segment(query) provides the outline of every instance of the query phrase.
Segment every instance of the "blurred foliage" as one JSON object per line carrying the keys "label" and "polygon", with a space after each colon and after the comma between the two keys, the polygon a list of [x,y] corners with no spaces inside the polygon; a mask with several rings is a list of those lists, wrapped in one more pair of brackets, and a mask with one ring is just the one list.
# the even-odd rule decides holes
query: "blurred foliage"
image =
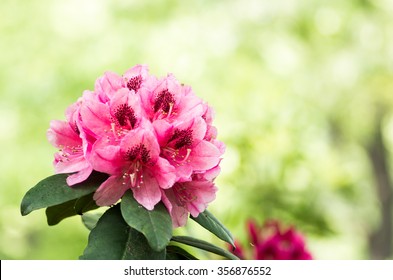
{"label": "blurred foliage", "polygon": [[[365,147],[373,135],[378,117],[382,116],[383,134],[389,155],[393,146],[393,7],[388,0],[274,1],[257,0],[185,1],[76,0],[64,1],[33,0],[24,2],[1,0],[0,5],[0,130],[0,145],[4,148],[0,163],[0,204],[0,259],[75,259],[82,253],[87,241],[88,232],[77,217],[68,219],[53,227],[47,227],[44,211],[21,218],[19,207],[23,194],[41,179],[54,173],[51,164],[54,150],[46,140],[45,133],[51,119],[64,119],[64,109],[79,97],[85,89],[94,89],[94,80],[108,70],[120,73],[138,63],[148,64],[153,74],[161,76],[171,71],[183,83],[191,85],[195,92],[215,108],[219,138],[227,144],[227,151],[222,162],[222,172],[216,181],[219,188],[216,199],[209,208],[240,240],[245,238],[245,221],[250,218],[262,221],[268,218],[277,218],[294,225],[307,236],[308,246],[316,259],[368,259],[368,235],[380,224],[379,202],[375,193],[374,179]],[[186,231],[195,232],[191,221]]]}

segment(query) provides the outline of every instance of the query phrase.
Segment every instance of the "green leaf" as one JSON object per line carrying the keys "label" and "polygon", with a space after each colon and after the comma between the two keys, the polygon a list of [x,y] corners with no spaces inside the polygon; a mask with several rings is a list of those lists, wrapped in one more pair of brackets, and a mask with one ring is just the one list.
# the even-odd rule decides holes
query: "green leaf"
{"label": "green leaf", "polygon": [[56,205],[48,207],[46,210],[47,221],[48,225],[55,225],[65,218],[70,217],[76,215],[81,215],[85,212],[96,209],[98,207],[93,199],[93,193],[87,195],[80,198],[68,201],[61,204]]}
{"label": "green leaf", "polygon": [[86,213],[81,216],[82,223],[84,224],[87,229],[91,231],[96,225],[98,221],[103,214],[104,213],[98,212],[99,213],[95,212],[97,213]]}
{"label": "green leaf", "polygon": [[199,214],[198,217],[195,218],[191,216],[192,219],[206,229],[211,232],[219,238],[224,241],[229,243],[233,246],[235,246],[233,237],[232,236],[230,232],[222,223],[207,210],[203,211],[205,212]]}
{"label": "green leaf", "polygon": [[80,259],[122,260],[136,260],[141,259],[145,260],[150,259],[165,259],[166,253],[165,249],[159,252],[152,250],[147,242],[146,238],[136,230],[128,226],[122,217],[119,205],[116,205],[105,212],[99,220],[96,226],[91,231],[89,235],[88,244],[84,251],[84,252]]}
{"label": "green leaf", "polygon": [[166,259],[169,260],[199,260],[194,256],[192,255],[188,252],[182,248],[177,246],[176,246],[171,245],[166,247]]}
{"label": "green leaf", "polygon": [[184,236],[173,236],[171,240],[175,242],[181,243],[210,252],[224,257],[228,259],[234,260],[238,260],[240,259],[228,251],[214,245],[205,241],[197,239],[192,237]]}
{"label": "green leaf", "polygon": [[76,215],[74,208],[74,207],[76,200],[72,200],[67,202],[53,206],[48,207],[45,212],[47,217],[47,221],[48,225],[55,225],[59,223],[62,220],[68,217],[70,217]]}
{"label": "green leaf", "polygon": [[168,244],[172,235],[172,220],[165,206],[161,203],[157,204],[153,210],[149,211],[138,203],[134,198],[131,191],[127,191],[121,201],[121,211],[124,219],[129,226],[137,230],[143,234],[152,248],[157,251],[163,250]]}
{"label": "green leaf", "polygon": [[61,204],[65,202],[79,198],[95,191],[98,187],[108,176],[104,174],[96,172],[93,172],[87,180],[71,187],[67,186],[66,179],[69,174],[58,174],[45,178],[27,192],[23,198],[21,204],[21,214],[24,216],[35,210],[52,206]]}
{"label": "green leaf", "polygon": [[75,213],[81,215],[86,212],[99,208],[99,206],[98,206],[93,198],[94,193],[91,193],[87,195],[76,199],[74,207]]}

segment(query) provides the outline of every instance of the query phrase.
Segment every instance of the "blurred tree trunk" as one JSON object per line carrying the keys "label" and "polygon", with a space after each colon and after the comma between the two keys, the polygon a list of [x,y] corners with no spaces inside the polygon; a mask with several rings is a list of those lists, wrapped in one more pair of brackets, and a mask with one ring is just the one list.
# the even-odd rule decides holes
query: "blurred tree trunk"
{"label": "blurred tree trunk", "polygon": [[392,196],[392,181],[389,173],[388,154],[383,140],[382,123],[382,115],[377,121],[375,132],[367,149],[374,173],[377,194],[380,204],[380,213],[381,221],[379,226],[369,237],[369,245],[370,257],[373,259],[385,259],[392,256]]}

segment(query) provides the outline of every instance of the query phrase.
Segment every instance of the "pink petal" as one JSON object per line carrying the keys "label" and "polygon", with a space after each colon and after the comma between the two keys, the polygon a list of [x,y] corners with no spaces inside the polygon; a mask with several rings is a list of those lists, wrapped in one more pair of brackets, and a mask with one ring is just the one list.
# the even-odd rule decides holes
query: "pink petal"
{"label": "pink petal", "polygon": [[168,122],[168,121],[164,119],[160,119],[153,122],[154,129],[157,136],[157,139],[160,145],[161,146],[162,146],[166,145],[170,138],[173,132],[173,125]]}
{"label": "pink petal", "polygon": [[97,79],[95,85],[95,92],[97,92],[98,93],[100,98],[103,102],[107,102],[117,90],[123,87],[124,87],[124,81],[122,77],[117,74],[113,72],[107,71],[109,72],[105,72],[103,76]]}
{"label": "pink petal", "polygon": [[150,76],[144,83],[142,88],[138,91],[138,95],[140,96],[141,100],[142,107],[148,117],[151,118],[154,114],[153,106],[154,102],[155,94],[154,90],[156,89],[159,83],[160,83],[158,79],[153,76]]}
{"label": "pink petal", "polygon": [[197,97],[190,86],[182,86],[181,92],[182,91],[181,99],[179,102],[178,106],[180,113],[181,117],[186,119],[197,116],[202,116],[206,110],[205,106],[201,98]]}
{"label": "pink petal", "polygon": [[196,118],[195,118],[192,126],[193,134],[193,138],[198,140],[202,140],[204,137],[206,133],[207,127],[206,122],[200,117]]}
{"label": "pink petal", "polygon": [[171,216],[172,222],[172,224],[174,228],[181,227],[185,225],[186,225],[188,218],[188,211],[183,207],[178,205],[176,201],[178,201],[177,200],[173,192],[173,189],[164,190],[166,191],[162,193],[162,200],[167,209]]}
{"label": "pink petal", "polygon": [[69,123],[76,124],[79,118],[79,109],[81,105],[81,101],[78,101],[74,103],[67,107],[66,112],[65,111],[66,118]]}
{"label": "pink petal", "polygon": [[165,189],[172,187],[176,180],[175,169],[166,159],[159,157],[154,167],[151,168],[152,171],[160,187],[160,188]]}
{"label": "pink petal", "polygon": [[161,199],[164,205],[167,209],[170,214],[171,212],[173,207],[172,204],[167,195],[168,194],[172,191],[171,189],[167,190],[162,190],[161,188]]}
{"label": "pink petal", "polygon": [[176,181],[180,181],[181,182],[185,181],[189,181],[193,171],[192,167],[188,164],[184,164],[186,165],[182,165],[176,166]]}
{"label": "pink petal", "polygon": [[115,175],[110,177],[105,181],[104,181],[96,191],[93,197],[93,198],[96,202],[97,205],[102,206],[109,206],[115,204],[123,195],[128,188],[128,184],[123,184],[123,180],[122,176],[117,176]]}
{"label": "pink petal", "polygon": [[213,144],[203,140],[204,141],[200,141],[197,145],[193,147],[190,156],[190,163],[194,170],[195,171],[201,171],[208,170],[214,167],[219,163],[221,154],[217,147],[213,145]]}
{"label": "pink petal", "polygon": [[195,200],[194,200],[187,204],[187,208],[190,213],[193,217],[196,217],[207,208],[208,204],[215,199],[217,189],[213,183],[209,181],[194,181],[190,182],[186,182],[184,183],[189,191],[195,196]]}
{"label": "pink petal", "polygon": [[219,150],[221,154],[221,155],[225,153],[226,147],[224,143],[218,140],[214,139],[211,143],[216,146]]}
{"label": "pink petal", "polygon": [[69,186],[72,186],[76,184],[80,183],[84,181],[89,177],[93,170],[91,166],[89,165],[87,168],[83,169],[78,172],[67,177],[66,181]]}
{"label": "pink petal", "polygon": [[201,173],[197,173],[193,175],[193,179],[195,177],[196,180],[203,180],[212,181],[212,183],[219,174],[221,170],[220,166],[218,165],[213,168]]}
{"label": "pink petal", "polygon": [[155,205],[161,200],[161,193],[159,185],[157,181],[152,175],[147,172],[144,172],[144,183],[139,187],[132,188],[132,190],[134,194],[134,198],[143,206],[148,210],[153,210]]}
{"label": "pink petal", "polygon": [[86,101],[80,108],[80,113],[82,122],[82,126],[89,131],[93,132],[97,138],[100,136],[104,136],[111,128],[111,118],[108,105],[95,100],[91,99]]}
{"label": "pink petal", "polygon": [[204,137],[204,140],[211,141],[212,139],[216,139],[217,135],[217,131],[216,127],[209,125],[207,127],[206,133]]}
{"label": "pink petal", "polygon": [[203,115],[203,118],[206,120],[207,124],[211,125],[213,121],[215,113],[213,108],[207,104],[206,103],[202,104],[204,105],[205,111]]}
{"label": "pink petal", "polygon": [[50,143],[54,146],[58,148],[62,146],[77,146],[82,145],[82,140],[78,135],[71,127],[68,122],[65,121],[53,120],[50,123],[50,127],[47,131],[47,138]]}
{"label": "pink petal", "polygon": [[100,138],[102,139],[97,140],[93,147],[91,154],[89,159],[94,169],[94,170],[110,174],[115,174],[120,172],[123,164],[124,164],[124,160],[121,156],[120,151],[120,147],[113,145],[107,145],[107,142],[105,138]]}
{"label": "pink petal", "polygon": [[63,158],[62,157],[61,155],[56,154],[55,157],[55,172],[58,173],[69,173],[78,172],[86,168],[90,167],[90,163],[86,160],[82,154],[81,155],[76,157],[72,157],[70,160],[65,160],[61,161],[59,160]]}

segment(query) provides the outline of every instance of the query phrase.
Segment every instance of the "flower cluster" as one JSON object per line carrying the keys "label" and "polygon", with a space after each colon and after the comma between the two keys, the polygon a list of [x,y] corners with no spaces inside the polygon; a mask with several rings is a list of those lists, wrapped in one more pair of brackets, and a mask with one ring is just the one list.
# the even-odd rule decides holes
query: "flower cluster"
{"label": "flower cluster", "polygon": [[[262,227],[258,227],[255,222],[251,221],[248,222],[248,228],[249,240],[252,247],[251,257],[248,258],[259,260],[311,260],[312,256],[306,248],[304,238],[300,233],[296,231],[294,227],[284,228],[278,221],[272,220],[266,222]],[[247,253],[238,241],[235,242],[236,248],[233,250],[235,255],[242,259],[247,259]]]}
{"label": "flower cluster", "polygon": [[115,73],[107,72],[96,81],[94,91],[84,91],[83,96],[66,109],[66,121],[51,121],[47,134],[48,141],[60,150],[55,154],[54,164],[56,173],[72,173],[67,179],[68,186],[72,186],[87,179],[93,170],[108,174],[109,178],[101,184],[94,194],[94,198],[98,206],[108,206],[117,202],[127,190],[132,190],[135,199],[148,210],[154,209],[155,205],[162,201],[171,215],[174,227],[182,226],[186,223],[189,213],[195,217],[206,209],[208,203],[215,199],[216,188],[213,181],[220,171],[219,164],[226,146],[216,139],[217,132],[213,124],[213,109],[195,95],[191,87],[180,84],[172,74],[159,78],[149,74],[147,65],[136,65],[121,76]]}

